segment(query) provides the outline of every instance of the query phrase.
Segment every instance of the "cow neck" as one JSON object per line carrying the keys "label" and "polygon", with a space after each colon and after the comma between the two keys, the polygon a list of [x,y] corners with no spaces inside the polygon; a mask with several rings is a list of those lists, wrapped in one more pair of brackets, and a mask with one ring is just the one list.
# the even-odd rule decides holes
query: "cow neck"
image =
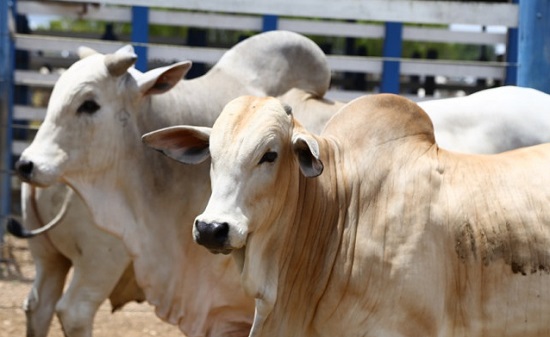
{"label": "cow neck", "polygon": [[[122,181],[114,185],[115,176],[109,171],[91,184],[74,184],[83,195],[92,198],[85,201],[90,207],[95,221],[103,228],[122,238],[134,262],[137,283],[142,287],[148,302],[154,306],[159,317],[180,326],[187,336],[202,336],[204,332],[213,329],[210,325],[218,325],[217,321],[223,321],[216,329],[229,329],[248,324],[247,316],[252,310],[252,302],[243,304],[245,297],[239,283],[237,271],[230,257],[210,254],[192,241],[191,228],[194,217],[201,212],[209,196],[208,163],[204,163],[201,167],[184,166],[151,150],[151,156],[144,156],[144,162],[152,164],[152,171],[163,172],[163,176],[153,175],[150,179],[140,177],[145,171],[137,169],[127,173]],[[204,290],[219,288],[215,297],[210,292],[197,297],[196,282],[205,285]],[[173,187],[155,184],[155,179],[170,182]],[[163,240],[150,240],[161,231]],[[187,181],[186,186],[178,186],[177,181]],[[192,170],[200,173],[193,175]],[[215,282],[208,287],[208,282]]]}
{"label": "cow neck", "polygon": [[[166,260],[170,262],[170,267],[161,269],[166,275],[159,275],[158,261],[152,261],[142,250],[138,259],[134,260],[143,283],[152,285],[145,291],[149,302],[155,305],[158,316],[169,321],[178,323],[187,336],[220,335],[229,335],[233,331],[247,331],[250,325],[253,308],[253,301],[245,296],[238,277],[237,269],[234,262],[230,256],[214,255],[192,241],[191,229],[194,217],[204,209],[210,194],[209,171],[209,161],[197,166],[185,166],[155,151],[147,149],[147,173],[157,180],[152,184],[155,197],[165,203],[156,209],[156,214],[162,213],[170,218],[159,224],[157,219],[151,219],[156,226],[148,226],[151,234],[160,227],[165,231],[163,237],[170,241],[154,242],[163,246],[153,248],[159,252],[152,256],[170,255]],[[212,76],[206,75],[198,79],[180,82],[171,92],[151,99],[151,110],[164,112],[156,125],[147,119],[140,130],[147,131],[159,128],[181,124],[204,126],[211,126],[224,106],[213,102],[228,102],[232,97],[225,97],[217,90],[218,82]],[[144,272],[155,273],[154,277],[142,274]],[[145,243],[145,248],[150,247],[152,243]],[[197,283],[201,284],[200,288],[195,287]]]}
{"label": "cow neck", "polygon": [[[194,217],[203,210],[210,192],[208,162],[198,166],[184,166],[143,145],[140,138],[147,123],[168,126],[184,118],[161,108],[173,105],[181,109],[181,115],[189,116],[184,121],[191,124],[207,123],[203,115],[186,113],[187,109],[194,105],[181,103],[174,93],[139,102],[140,106],[136,118],[136,124],[129,123],[124,129],[125,151],[116,161],[114,166],[91,180],[86,177],[71,179],[70,183],[84,198],[91,210],[95,221],[100,227],[122,238],[134,262],[137,283],[143,288],[148,302],[155,306],[158,316],[179,326],[189,336],[202,336],[207,331],[217,331],[248,324],[246,305],[241,302],[246,298],[240,289],[235,267],[228,256],[215,256],[206,252],[192,241],[191,228]],[[214,296],[208,294],[197,296],[195,286],[197,282],[203,284],[216,280],[216,284],[203,289],[220,288],[220,295]],[[163,240],[150,239],[158,236],[161,230]],[[191,122],[195,116],[201,117],[197,123]],[[233,305],[239,309],[232,311]],[[149,111],[161,111],[154,114]]]}
{"label": "cow neck", "polygon": [[[273,231],[270,236],[279,236],[277,248],[261,257],[262,261],[257,263],[269,273],[276,269],[279,275],[268,275],[276,278],[277,284],[271,285],[276,288],[271,311],[264,316],[265,322],[257,325],[258,331],[277,331],[282,335],[302,335],[311,329],[316,312],[315,308],[325,301],[326,291],[335,269],[342,268],[338,264],[339,259],[344,258],[347,252],[340,252],[344,235],[351,235],[343,232],[354,229],[344,228],[345,214],[350,192],[347,188],[346,173],[338,166],[331,163],[339,161],[340,151],[336,141],[319,138],[321,152],[321,159],[325,166],[322,174],[315,178],[306,178],[301,174],[295,174],[290,184],[298,187],[291,191],[297,195],[295,202],[290,195],[285,202],[287,207],[277,222],[269,226]],[[257,256],[250,246],[247,255]],[[285,328],[292,329],[288,331],[280,330]],[[280,325],[282,320],[286,321],[284,325]],[[265,302],[264,306],[271,306]]]}

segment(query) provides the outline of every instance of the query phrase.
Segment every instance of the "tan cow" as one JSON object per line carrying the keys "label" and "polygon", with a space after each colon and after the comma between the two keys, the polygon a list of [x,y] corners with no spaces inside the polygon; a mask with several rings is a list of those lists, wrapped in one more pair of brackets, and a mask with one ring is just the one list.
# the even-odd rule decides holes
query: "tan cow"
{"label": "tan cow", "polygon": [[278,100],[271,98],[242,97],[228,104],[212,128],[174,127],[144,136],[144,140],[169,155],[178,152],[180,161],[187,162],[186,150],[191,149],[196,162],[211,156],[212,194],[204,212],[195,219],[194,239],[215,253],[233,253],[241,267],[241,277],[246,292],[256,298],[256,311],[251,336],[469,336],[529,337],[550,335],[550,195],[550,145],[541,145],[496,155],[472,155],[449,152],[436,146],[431,120],[417,104],[395,95],[376,95],[356,99],[345,106],[328,123],[320,137],[308,132]]}

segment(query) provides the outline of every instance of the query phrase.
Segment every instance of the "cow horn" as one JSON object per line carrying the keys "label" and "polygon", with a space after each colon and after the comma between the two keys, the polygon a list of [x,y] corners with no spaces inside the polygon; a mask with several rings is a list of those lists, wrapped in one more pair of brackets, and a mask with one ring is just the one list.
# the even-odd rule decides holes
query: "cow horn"
{"label": "cow horn", "polygon": [[108,70],[111,75],[117,77],[122,75],[135,63],[137,59],[137,55],[132,53],[117,53],[113,54],[109,54],[105,55],[105,64]]}
{"label": "cow horn", "polygon": [[12,218],[9,219],[6,226],[9,233],[19,238],[31,238],[41,234],[53,228],[60,223],[65,216],[69,205],[74,193],[72,189],[68,188],[63,204],[59,212],[54,219],[53,219],[46,225],[34,230],[28,230],[23,227],[21,223],[16,220]]}
{"label": "cow horn", "polygon": [[117,54],[135,54],[135,52],[133,47],[131,44],[127,44],[120,48],[114,53]]}
{"label": "cow horn", "polygon": [[80,46],[77,52],[80,59],[83,59],[87,57],[98,53],[97,51],[89,47],[84,46]]}

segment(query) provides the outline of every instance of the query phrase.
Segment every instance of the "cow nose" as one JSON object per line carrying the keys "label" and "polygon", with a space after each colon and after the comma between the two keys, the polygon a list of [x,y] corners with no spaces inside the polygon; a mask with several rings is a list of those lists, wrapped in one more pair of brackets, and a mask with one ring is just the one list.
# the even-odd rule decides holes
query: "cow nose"
{"label": "cow nose", "polygon": [[208,223],[196,220],[195,224],[196,230],[195,241],[199,244],[204,246],[209,249],[220,250],[218,249],[223,249],[228,238],[229,226],[227,222],[219,223],[214,222],[212,223]]}
{"label": "cow nose", "polygon": [[30,181],[34,165],[32,161],[24,160],[18,160],[15,165],[15,169],[20,178],[25,181]]}

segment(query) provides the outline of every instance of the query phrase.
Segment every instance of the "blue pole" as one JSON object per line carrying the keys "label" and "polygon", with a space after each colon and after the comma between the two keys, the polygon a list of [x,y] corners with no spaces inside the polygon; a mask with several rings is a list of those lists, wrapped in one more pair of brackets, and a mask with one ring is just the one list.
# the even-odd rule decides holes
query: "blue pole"
{"label": "blue pole", "polygon": [[508,85],[517,85],[518,63],[518,28],[509,28],[508,32],[506,52],[506,59],[507,67],[506,65],[505,84]]}
{"label": "blue pole", "polygon": [[136,53],[138,57],[137,61],[135,65],[136,69],[137,69],[143,72],[148,71],[147,48],[145,45],[149,40],[149,7],[135,6],[132,9],[132,27],[131,40],[134,44],[134,48]]}
{"label": "blue pole", "polygon": [[385,25],[385,37],[383,45],[383,56],[385,59],[383,62],[383,68],[380,92],[387,93],[392,93],[399,94],[400,90],[400,61],[397,59],[401,57],[402,51],[402,23],[392,22],[387,22]]}
{"label": "blue pole", "polygon": [[272,15],[265,15],[263,16],[262,27],[262,31],[264,32],[268,31],[277,30],[278,26],[278,16]]}
{"label": "blue pole", "polygon": [[4,221],[11,212],[11,184],[12,144],[13,94],[13,80],[15,56],[14,42],[10,32],[9,21],[11,15],[15,22],[15,0],[0,1],[0,128],[3,130],[0,133],[0,231],[0,242],[3,242],[4,232]]}
{"label": "blue pole", "polygon": [[537,89],[550,94],[550,0],[521,0],[519,3],[519,14],[518,71],[517,75],[518,86],[529,87]]}
{"label": "blue pole", "polygon": [[[517,80],[518,46],[518,41],[519,37],[518,28],[508,28],[508,32],[506,50],[506,58],[505,60],[507,64],[506,69],[504,85],[517,85]],[[519,3],[519,0],[512,0],[512,3],[517,4]]]}

